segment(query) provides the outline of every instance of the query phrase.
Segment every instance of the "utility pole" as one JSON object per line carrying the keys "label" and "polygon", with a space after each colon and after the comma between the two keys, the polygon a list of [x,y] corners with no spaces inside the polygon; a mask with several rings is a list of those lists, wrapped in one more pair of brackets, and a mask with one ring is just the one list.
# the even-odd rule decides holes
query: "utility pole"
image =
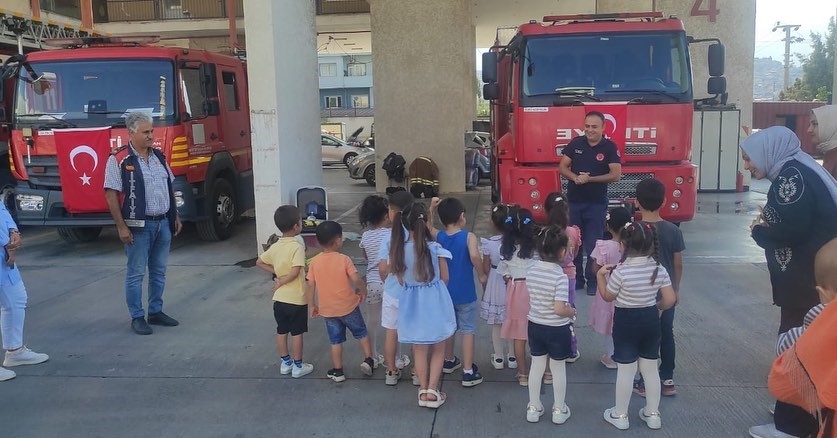
{"label": "utility pole", "polygon": [[[832,105],[837,103],[837,99],[835,99],[835,95],[837,92],[837,44],[834,45],[835,53],[833,54],[834,60],[834,64],[832,72],[832,76],[833,76],[831,97],[830,101]],[[837,13],[834,18],[837,23]],[[837,38],[837,35],[832,35],[832,37]]]}
{"label": "utility pole", "polygon": [[789,86],[790,50],[791,43],[800,42],[804,39],[797,37],[791,37],[791,31],[797,31],[800,29],[800,25],[783,25],[779,22],[777,22],[772,31],[775,32],[781,28],[785,33],[785,38],[781,41],[785,41],[784,66],[784,89],[787,90]]}

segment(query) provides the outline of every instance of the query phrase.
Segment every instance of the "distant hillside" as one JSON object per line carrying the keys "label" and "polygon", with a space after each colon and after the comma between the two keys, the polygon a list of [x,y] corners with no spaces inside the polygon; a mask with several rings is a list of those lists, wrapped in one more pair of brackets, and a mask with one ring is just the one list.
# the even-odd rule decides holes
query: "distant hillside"
{"label": "distant hillside", "polygon": [[[782,90],[784,72],[782,60],[775,60],[771,58],[754,58],[754,100],[778,100],[780,91]],[[792,83],[798,78],[802,77],[803,72],[801,67],[792,64],[790,70],[790,83]]]}

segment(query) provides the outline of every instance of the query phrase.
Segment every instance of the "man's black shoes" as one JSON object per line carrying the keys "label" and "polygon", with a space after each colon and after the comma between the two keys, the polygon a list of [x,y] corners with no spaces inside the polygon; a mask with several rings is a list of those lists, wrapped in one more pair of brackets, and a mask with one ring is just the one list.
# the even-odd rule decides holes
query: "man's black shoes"
{"label": "man's black shoes", "polygon": [[179,325],[179,322],[173,318],[172,318],[161,311],[157,313],[148,313],[148,324],[172,327]]}
{"label": "man's black shoes", "polygon": [[153,332],[152,328],[151,328],[143,317],[139,317],[132,320],[131,326],[134,332],[140,335],[151,335]]}

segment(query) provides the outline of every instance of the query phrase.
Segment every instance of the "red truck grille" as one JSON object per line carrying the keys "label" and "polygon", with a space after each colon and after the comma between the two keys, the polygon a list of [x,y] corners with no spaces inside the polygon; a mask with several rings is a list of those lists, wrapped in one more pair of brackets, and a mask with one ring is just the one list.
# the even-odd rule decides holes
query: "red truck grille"
{"label": "red truck grille", "polygon": [[[623,174],[619,182],[608,184],[608,199],[618,199],[635,198],[636,192],[635,193],[636,185],[642,180],[655,177],[652,173],[626,173],[628,174]],[[567,183],[566,179],[562,178],[562,191],[566,193],[567,187]]]}

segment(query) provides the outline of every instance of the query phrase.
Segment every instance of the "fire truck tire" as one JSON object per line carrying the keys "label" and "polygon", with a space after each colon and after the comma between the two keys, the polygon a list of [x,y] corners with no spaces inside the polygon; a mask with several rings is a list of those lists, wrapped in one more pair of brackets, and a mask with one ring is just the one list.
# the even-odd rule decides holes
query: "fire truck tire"
{"label": "fire truck tire", "polygon": [[74,243],[91,242],[96,240],[102,231],[102,227],[57,227],[57,231],[60,237],[67,243]]}
{"label": "fire truck tire", "polygon": [[199,237],[205,241],[218,241],[225,240],[232,235],[232,229],[237,217],[235,191],[231,183],[227,179],[219,178],[214,183],[210,194],[206,199],[209,218],[196,224]]}

